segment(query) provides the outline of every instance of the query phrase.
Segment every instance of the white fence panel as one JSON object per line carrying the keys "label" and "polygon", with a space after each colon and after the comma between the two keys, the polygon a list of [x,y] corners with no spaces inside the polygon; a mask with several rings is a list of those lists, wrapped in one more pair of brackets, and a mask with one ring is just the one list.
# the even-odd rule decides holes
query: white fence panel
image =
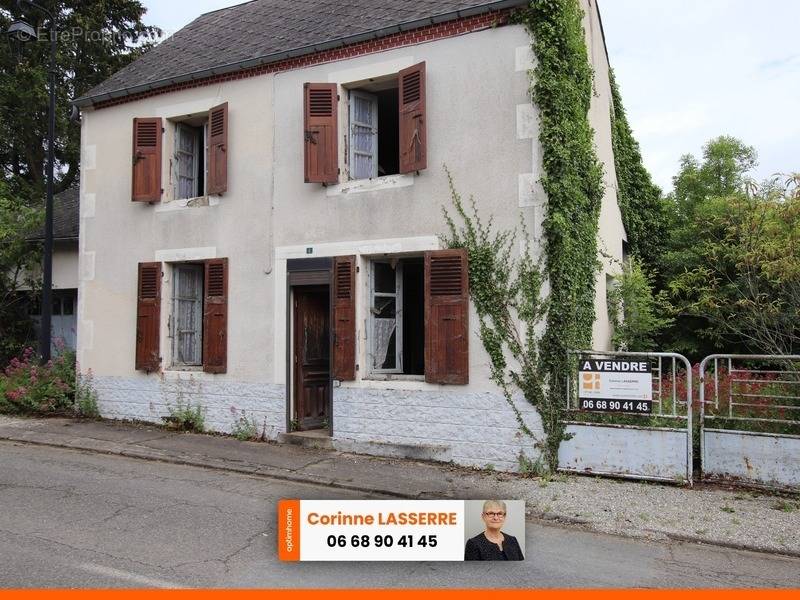
{"label": "white fence panel", "polygon": [[635,478],[676,481],[690,478],[691,457],[687,457],[688,447],[687,430],[622,425],[568,424],[566,430],[575,436],[562,443],[559,451],[559,469],[567,471],[612,475]]}
{"label": "white fence panel", "polygon": [[793,488],[800,487],[800,438],[788,435],[728,430],[704,429],[703,472],[705,477],[735,478],[749,483],[766,484],[771,486]]}

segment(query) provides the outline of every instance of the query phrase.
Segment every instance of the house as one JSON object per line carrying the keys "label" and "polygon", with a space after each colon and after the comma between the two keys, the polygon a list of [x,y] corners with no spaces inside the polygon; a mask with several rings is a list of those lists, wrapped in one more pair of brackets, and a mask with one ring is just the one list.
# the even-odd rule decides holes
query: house
{"label": "house", "polygon": [[[516,227],[521,212],[538,243],[547,203],[538,181],[542,171],[536,112],[529,98],[530,38],[523,26],[508,23],[509,12],[522,1],[459,0],[442,2],[354,0],[345,5],[319,0],[292,3],[258,0],[203,15],[75,102],[82,109],[81,230],[78,357],[83,369],[92,368],[104,417],[155,421],[186,404],[203,406],[207,428],[227,432],[245,419],[269,437],[318,434],[339,449],[413,456],[514,470],[520,450],[532,445],[520,437],[513,414],[489,378],[488,360],[476,332],[476,317],[468,297],[467,257],[463,251],[443,249],[440,237],[446,227],[440,208],[450,203],[445,163],[461,189],[471,193],[499,227]],[[596,76],[591,118],[607,184],[599,229],[602,250],[620,260],[624,233],[617,204],[609,118],[611,104],[607,62],[596,3],[583,0],[585,33]],[[603,349],[610,343],[605,304],[605,276],[612,268],[606,259],[598,277],[594,345]],[[532,407],[520,406],[534,430],[539,419]]]}
{"label": "house", "polygon": [[[74,185],[53,196],[53,251],[52,274],[53,289],[52,294],[53,305],[51,320],[51,351],[56,354],[65,348],[71,350],[76,350],[78,288],[79,236],[79,192],[78,185]],[[38,294],[31,301],[30,313],[34,321],[38,338],[41,298]],[[29,238],[31,242],[41,244],[44,240],[44,230]]]}

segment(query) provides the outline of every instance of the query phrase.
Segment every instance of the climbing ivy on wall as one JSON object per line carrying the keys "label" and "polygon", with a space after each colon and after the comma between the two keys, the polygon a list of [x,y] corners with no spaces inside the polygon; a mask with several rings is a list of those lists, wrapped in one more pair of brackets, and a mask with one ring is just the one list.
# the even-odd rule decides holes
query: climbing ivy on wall
{"label": "climbing ivy on wall", "polygon": [[639,145],[633,136],[621,98],[620,92],[612,69],[609,73],[613,104],[611,109],[612,143],[618,187],[617,198],[626,232],[630,251],[641,259],[646,271],[652,273],[657,271],[667,237],[667,215],[660,188],[653,183],[650,175],[644,166]]}
{"label": "climbing ivy on wall", "polygon": [[598,268],[597,241],[599,213],[603,195],[602,170],[594,149],[594,133],[588,117],[593,90],[593,73],[589,60],[581,21],[583,13],[577,0],[533,0],[527,7],[516,13],[516,22],[523,24],[530,33],[536,65],[531,72],[531,97],[540,114],[540,143],[542,147],[544,173],[540,181],[547,196],[547,215],[543,223],[545,272],[550,287],[545,331],[540,348],[540,375],[547,388],[547,410],[541,411],[544,429],[548,437],[545,458],[552,472],[557,468],[559,444],[565,437],[560,411],[566,396],[566,382],[570,366],[567,351],[590,347],[594,320],[595,279]]}
{"label": "climbing ivy on wall", "polygon": [[[511,381],[538,410],[546,439],[536,441],[549,471],[557,470],[559,443],[567,438],[560,413],[565,402],[567,377],[570,366],[568,351],[590,347],[594,320],[595,279],[598,267],[598,219],[603,194],[602,169],[594,150],[594,133],[587,118],[593,91],[593,74],[588,57],[578,0],[535,0],[514,14],[514,22],[524,24],[531,36],[533,53],[538,62],[530,74],[532,100],[539,110],[544,172],[540,180],[547,197],[547,214],[544,224],[544,270],[540,279],[537,268],[525,254],[517,264],[510,260],[512,232],[491,233],[491,220],[484,227],[474,209],[472,216],[465,211],[451,185],[456,211],[465,224],[460,228],[446,215],[450,233],[446,240],[450,244],[461,244],[470,250],[470,292],[480,318],[480,336],[490,358],[494,381]],[[550,287],[545,311],[538,301],[539,285],[545,280]],[[523,325],[523,333],[510,326],[512,308]],[[535,336],[535,322],[544,320],[547,325],[540,341]],[[508,353],[521,366],[517,371],[509,369],[504,353]],[[507,399],[511,400],[507,385],[501,383]],[[528,435],[533,435],[522,422],[519,428]]]}

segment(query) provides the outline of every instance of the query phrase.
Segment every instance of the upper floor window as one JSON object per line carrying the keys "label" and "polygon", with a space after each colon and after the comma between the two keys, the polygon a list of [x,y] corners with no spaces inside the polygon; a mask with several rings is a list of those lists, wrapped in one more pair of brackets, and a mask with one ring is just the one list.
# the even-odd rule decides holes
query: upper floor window
{"label": "upper floor window", "polygon": [[399,174],[399,124],[398,101],[398,79],[396,75],[380,81],[372,81],[349,90],[349,134],[347,138],[349,147],[348,164],[349,179],[363,179],[395,174]]}
{"label": "upper floor window", "polygon": [[[228,135],[228,104],[224,103],[211,108],[209,112],[182,119],[169,129],[174,135],[173,170],[174,198],[182,199],[208,194],[221,194],[227,191]],[[132,201],[157,202],[161,200],[164,190],[162,179],[162,154],[164,129],[162,117],[147,117],[133,119]]]}
{"label": "upper floor window", "polygon": [[175,125],[174,177],[175,199],[186,199],[206,195],[207,145],[207,138],[208,132],[207,123],[193,125],[189,122],[180,122]]}
{"label": "upper floor window", "polygon": [[[347,84],[344,88],[348,105],[346,168],[350,179],[363,179],[401,173],[411,173],[425,169],[427,165],[427,132],[425,63],[423,62],[396,73],[379,78]],[[304,148],[305,182],[335,184],[339,182],[341,169],[339,161],[339,86],[334,83],[305,83],[304,88]]]}

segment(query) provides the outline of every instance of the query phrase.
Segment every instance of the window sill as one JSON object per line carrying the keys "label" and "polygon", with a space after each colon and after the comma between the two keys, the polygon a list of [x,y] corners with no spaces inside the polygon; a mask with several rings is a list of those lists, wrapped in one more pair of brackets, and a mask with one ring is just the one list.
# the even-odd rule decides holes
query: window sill
{"label": "window sill", "polygon": [[219,205],[219,198],[210,196],[202,196],[186,199],[169,200],[160,204],[155,210],[157,212],[169,212],[179,210],[203,207],[211,207]]}
{"label": "window sill", "polygon": [[203,372],[203,367],[200,365],[195,366],[191,366],[173,365],[164,370],[167,372]]}
{"label": "window sill", "polygon": [[391,189],[412,186],[415,180],[415,174],[397,174],[368,179],[351,180],[346,182],[327,187],[327,196],[339,196],[349,194],[368,192],[386,189]]}
{"label": "window sill", "polygon": [[383,373],[373,373],[363,378],[364,381],[414,381],[425,382],[425,375],[404,374]]}

